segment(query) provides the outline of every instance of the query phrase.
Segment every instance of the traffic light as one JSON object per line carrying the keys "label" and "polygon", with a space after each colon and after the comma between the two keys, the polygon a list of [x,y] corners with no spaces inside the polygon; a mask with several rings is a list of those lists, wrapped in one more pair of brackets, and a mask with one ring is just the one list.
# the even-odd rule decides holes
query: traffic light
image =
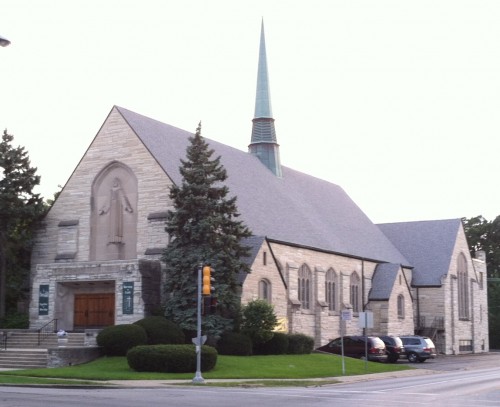
{"label": "traffic light", "polygon": [[203,299],[203,309],[202,314],[205,316],[211,314],[215,314],[217,309],[217,297],[213,296],[204,296]]}
{"label": "traffic light", "polygon": [[212,283],[214,280],[211,274],[212,274],[213,270],[210,266],[206,265],[203,268],[202,289],[202,294],[205,296],[210,296],[214,288],[212,287]]}
{"label": "traffic light", "polygon": [[217,297],[213,296],[211,296],[210,299],[210,314],[214,314],[216,313],[217,305]]}

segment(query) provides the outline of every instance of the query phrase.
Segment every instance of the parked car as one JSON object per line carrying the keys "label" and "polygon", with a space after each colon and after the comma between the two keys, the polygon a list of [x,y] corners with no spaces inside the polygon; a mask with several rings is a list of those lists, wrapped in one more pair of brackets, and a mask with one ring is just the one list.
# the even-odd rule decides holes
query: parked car
{"label": "parked car", "polygon": [[380,336],[380,338],[385,344],[388,357],[387,362],[391,363],[395,363],[401,358],[406,357],[405,348],[402,341],[400,337],[396,336]]}
{"label": "parked car", "polygon": [[428,359],[436,358],[436,353],[435,346],[433,342],[430,338],[416,335],[411,336],[402,336],[400,337],[404,345],[407,357],[409,361],[413,363],[418,362],[424,362]]}
{"label": "parked car", "polygon": [[369,336],[345,336],[342,338],[336,338],[325,345],[316,349],[317,351],[337,354],[342,355],[342,340],[343,338],[344,354],[346,356],[356,358],[364,358],[367,350],[367,356],[369,361],[385,362],[388,358],[384,342],[379,337]]}

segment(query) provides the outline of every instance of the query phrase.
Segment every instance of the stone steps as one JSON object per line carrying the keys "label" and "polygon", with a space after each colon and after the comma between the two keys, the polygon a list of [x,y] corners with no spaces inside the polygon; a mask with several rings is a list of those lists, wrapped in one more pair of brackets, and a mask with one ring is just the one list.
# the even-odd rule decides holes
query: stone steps
{"label": "stone steps", "polygon": [[38,332],[25,330],[14,330],[6,332],[0,332],[0,346],[0,369],[18,369],[41,368],[46,368],[48,363],[48,349],[62,346],[67,347],[85,347],[86,333],[68,333],[67,338],[67,342],[62,345],[59,344],[57,333],[51,333],[44,338],[42,342],[38,345],[39,337]]}
{"label": "stone steps", "polygon": [[42,368],[47,367],[48,353],[46,349],[33,350],[23,349],[13,349],[9,350],[4,350],[0,351],[0,368],[9,369],[19,369]]}
{"label": "stone steps", "polygon": [[[58,346],[58,337],[54,332],[43,338],[42,342],[38,344],[39,337],[37,332],[21,331],[10,331],[7,335],[7,339],[6,344],[7,350],[11,348],[22,349],[46,349],[56,347]],[[67,337],[67,344],[64,346],[72,346],[76,347],[81,346],[85,346],[85,333],[69,333]],[[0,342],[0,347],[4,348],[4,342]]]}

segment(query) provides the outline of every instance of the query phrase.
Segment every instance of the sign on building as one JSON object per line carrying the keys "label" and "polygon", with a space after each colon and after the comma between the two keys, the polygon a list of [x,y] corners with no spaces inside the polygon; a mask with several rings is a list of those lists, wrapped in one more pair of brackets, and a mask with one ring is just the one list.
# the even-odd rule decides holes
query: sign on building
{"label": "sign on building", "polygon": [[122,313],[125,314],[133,314],[134,310],[133,304],[134,284],[134,282],[124,282],[123,285],[123,296]]}
{"label": "sign on building", "polygon": [[38,311],[40,316],[47,315],[48,315],[49,311],[49,285],[47,284],[43,284],[39,286],[39,311]]}

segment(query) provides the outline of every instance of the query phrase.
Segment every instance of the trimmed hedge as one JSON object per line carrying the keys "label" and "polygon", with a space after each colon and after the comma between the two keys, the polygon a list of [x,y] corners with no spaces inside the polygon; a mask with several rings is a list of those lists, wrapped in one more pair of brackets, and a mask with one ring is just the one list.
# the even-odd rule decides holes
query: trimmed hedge
{"label": "trimmed hedge", "polygon": [[314,347],[314,339],[311,337],[304,334],[288,334],[288,347],[287,354],[309,354],[313,351]]}
{"label": "trimmed hedge", "polygon": [[241,333],[231,332],[225,332],[218,341],[216,347],[219,354],[223,355],[244,356],[248,356],[252,355],[252,342],[250,338],[246,335]]}
{"label": "trimmed hedge", "polygon": [[185,340],[185,335],[178,325],[162,316],[149,316],[133,323],[140,326],[146,331],[147,337],[147,343],[151,345],[160,344],[183,344]]}
{"label": "trimmed hedge", "polygon": [[254,354],[267,355],[271,355],[286,354],[288,351],[289,343],[288,334],[283,333],[279,332],[274,332],[273,337],[269,341],[255,345],[253,349]]}
{"label": "trimmed hedge", "polygon": [[[196,346],[184,344],[182,345],[154,345],[138,346],[131,349],[127,353],[127,360],[130,367],[134,370],[138,371],[178,373],[183,373],[196,372],[197,362]],[[201,348],[201,371],[208,371],[213,369],[216,364],[218,354],[214,347],[203,345]]]}
{"label": "trimmed hedge", "polygon": [[147,335],[145,330],[141,326],[132,324],[124,324],[120,325],[109,326],[105,328],[97,335],[96,339],[97,345],[103,348],[103,353],[107,356],[125,356],[129,349],[139,345],[143,345],[147,343]]}

